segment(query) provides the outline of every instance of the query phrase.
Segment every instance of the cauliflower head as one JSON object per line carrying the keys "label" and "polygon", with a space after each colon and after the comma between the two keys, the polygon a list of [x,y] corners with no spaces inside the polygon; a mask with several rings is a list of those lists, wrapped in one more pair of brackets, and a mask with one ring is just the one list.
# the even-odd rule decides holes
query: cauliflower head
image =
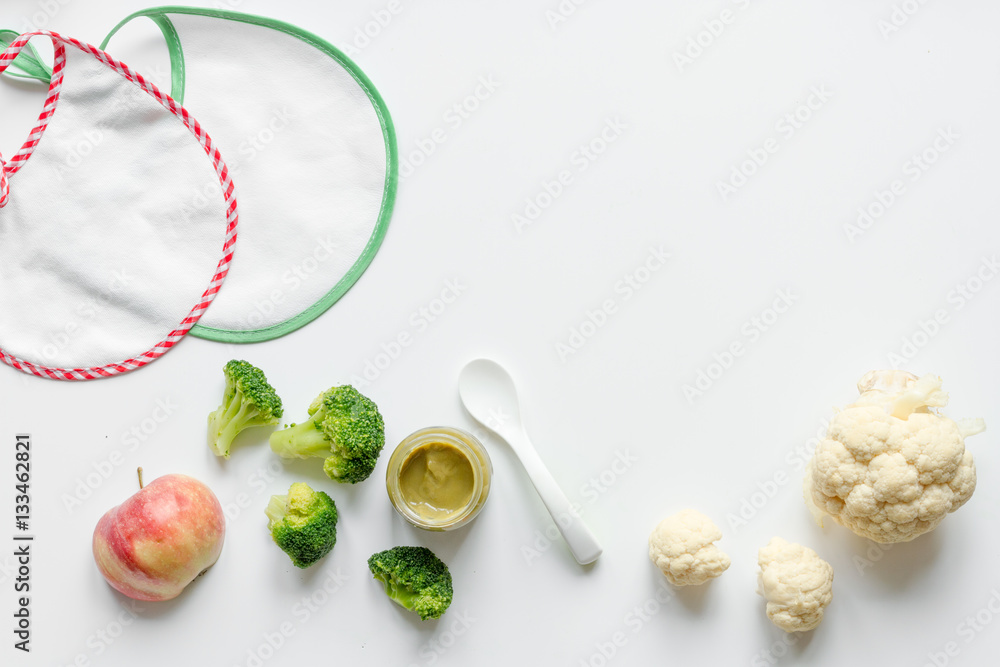
{"label": "cauliflower head", "polygon": [[775,537],[764,547],[759,550],[758,559],[760,570],[758,577],[758,593],[767,600],[766,614],[775,625],[786,632],[802,632],[815,629],[823,619],[825,609],[832,599],[833,568],[814,551],[806,547]]}
{"label": "cauliflower head", "polygon": [[964,438],[986,430],[982,419],[955,421],[935,411],[948,403],[948,394],[941,390],[942,379],[928,374],[920,378],[903,371],[872,371],[858,383],[860,396],[855,403],[836,413],[830,423],[825,438],[819,443],[805,472],[804,493],[807,504],[821,526],[825,514],[859,535],[880,543],[906,542],[936,528],[947,514],[956,510],[970,499],[976,486],[976,474],[972,455],[965,447]]}
{"label": "cauliflower head", "polygon": [[720,529],[706,516],[692,509],[685,509],[665,519],[658,524],[649,537],[649,557],[671,583],[678,586],[699,585],[722,574],[730,565],[730,558],[713,543],[723,537]]}

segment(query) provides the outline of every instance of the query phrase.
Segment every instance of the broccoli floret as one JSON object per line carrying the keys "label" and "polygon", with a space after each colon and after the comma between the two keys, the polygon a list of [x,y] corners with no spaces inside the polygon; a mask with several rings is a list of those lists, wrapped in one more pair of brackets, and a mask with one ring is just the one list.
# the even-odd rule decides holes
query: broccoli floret
{"label": "broccoli floret", "polygon": [[335,503],[328,494],[322,491],[315,491],[305,483],[292,483],[287,495],[273,495],[265,511],[269,519],[268,527],[275,543],[289,556],[296,567],[307,568],[328,554],[335,546],[338,515]]}
{"label": "broccoli floret", "polygon": [[388,596],[403,607],[419,614],[421,619],[438,618],[448,609],[453,597],[452,578],[447,566],[428,549],[423,547],[400,546],[372,555],[367,562],[375,579],[383,583]]}
{"label": "broccoli floret", "polygon": [[314,400],[308,411],[311,419],[270,434],[271,449],[284,458],[300,458],[325,457],[324,470],[331,479],[338,482],[356,483],[365,480],[374,470],[385,440],[383,419],[375,403],[348,384],[327,390]]}
{"label": "broccoli floret", "polygon": [[226,386],[223,401],[220,407],[208,416],[208,439],[210,448],[218,456],[229,457],[231,444],[234,438],[243,430],[250,427],[278,424],[283,414],[282,402],[262,371],[248,362],[240,360],[231,360],[224,367]]}

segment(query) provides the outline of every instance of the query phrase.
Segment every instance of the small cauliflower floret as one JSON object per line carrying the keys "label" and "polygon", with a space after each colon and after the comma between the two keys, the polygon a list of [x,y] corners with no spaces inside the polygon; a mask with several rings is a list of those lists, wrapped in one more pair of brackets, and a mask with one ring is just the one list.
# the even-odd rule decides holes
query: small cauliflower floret
{"label": "small cauliflower floret", "polygon": [[863,537],[882,543],[906,542],[937,527],[947,514],[958,509],[971,497],[976,485],[976,474],[971,453],[966,450],[964,438],[986,430],[982,419],[954,421],[935,411],[948,403],[948,395],[941,390],[941,378],[929,375],[920,378],[902,371],[872,371],[858,383],[860,395],[855,403],[836,413],[805,471],[804,491],[807,504],[820,524],[826,515]]}
{"label": "small cauliflower floret", "polygon": [[685,509],[665,519],[658,524],[649,537],[649,557],[671,583],[678,586],[699,585],[722,574],[730,565],[730,558],[713,543],[723,537],[721,531],[708,517],[692,509]]}
{"label": "small cauliflower floret", "polygon": [[814,551],[806,547],[775,537],[764,547],[759,550],[758,559],[760,570],[758,577],[758,593],[767,600],[766,615],[778,627],[787,632],[802,632],[815,629],[822,621],[825,609],[832,599],[833,568]]}

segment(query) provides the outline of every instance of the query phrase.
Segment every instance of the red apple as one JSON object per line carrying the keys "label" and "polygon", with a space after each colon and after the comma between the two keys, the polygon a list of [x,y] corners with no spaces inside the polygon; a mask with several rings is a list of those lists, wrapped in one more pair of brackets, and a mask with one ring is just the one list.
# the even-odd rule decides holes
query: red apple
{"label": "red apple", "polygon": [[120,505],[109,510],[98,522],[93,537],[93,552],[98,568],[111,586],[128,597],[146,601],[159,601],[173,599],[192,581],[217,561],[222,548],[225,534],[225,519],[221,505],[211,490],[201,482],[186,475],[172,474],[155,479]]}

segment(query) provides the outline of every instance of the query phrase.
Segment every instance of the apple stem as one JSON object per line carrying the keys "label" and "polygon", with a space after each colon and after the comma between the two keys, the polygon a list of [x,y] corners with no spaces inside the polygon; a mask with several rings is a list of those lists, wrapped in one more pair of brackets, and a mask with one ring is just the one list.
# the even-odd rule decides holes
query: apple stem
{"label": "apple stem", "polygon": [[137,468],[137,472],[140,489],[144,488],[142,473],[143,475],[143,470],[141,466]]}

